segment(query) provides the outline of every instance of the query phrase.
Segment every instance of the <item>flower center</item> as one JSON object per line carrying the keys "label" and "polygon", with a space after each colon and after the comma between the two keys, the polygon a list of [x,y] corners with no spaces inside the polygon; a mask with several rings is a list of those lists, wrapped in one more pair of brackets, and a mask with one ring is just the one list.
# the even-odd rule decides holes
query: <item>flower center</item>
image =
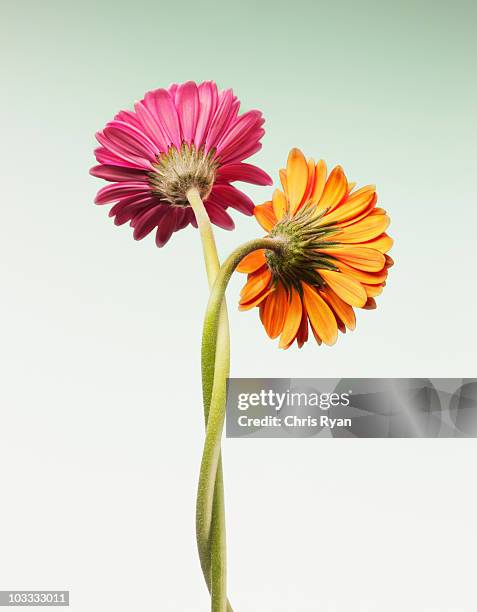
{"label": "flower center", "polygon": [[196,188],[204,200],[210,194],[215,178],[218,162],[213,159],[214,149],[205,154],[203,148],[197,150],[194,146],[183,143],[179,151],[174,145],[165,153],[160,154],[153,165],[155,170],[149,173],[149,180],[152,191],[163,200],[173,206],[185,207],[189,206],[186,194],[189,189]]}
{"label": "flower center", "polygon": [[314,209],[306,207],[293,217],[284,217],[271,231],[269,236],[282,240],[284,244],[282,252],[266,251],[266,259],[274,280],[280,282],[289,288],[293,287],[301,293],[301,281],[305,282],[313,286],[320,287],[326,284],[319,273],[319,269],[338,270],[333,257],[321,253],[317,250],[335,244],[329,240],[335,230],[332,226],[324,227],[319,225],[322,215],[316,216]]}

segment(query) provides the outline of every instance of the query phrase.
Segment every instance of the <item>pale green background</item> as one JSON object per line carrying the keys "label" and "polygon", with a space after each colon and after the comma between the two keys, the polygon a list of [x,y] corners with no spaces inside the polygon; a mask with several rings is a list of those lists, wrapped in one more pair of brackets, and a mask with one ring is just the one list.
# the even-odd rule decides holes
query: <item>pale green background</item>
{"label": "pale green background", "polygon": [[[299,146],[309,155],[343,165],[351,180],[377,183],[381,204],[391,213],[396,263],[376,312],[359,313],[357,332],[344,336],[332,349],[310,343],[302,350],[279,351],[266,337],[255,313],[239,314],[235,305],[242,278],[234,281],[229,294],[233,339],[232,372],[234,376],[476,376],[475,286],[476,8],[475,2],[138,2],[3,2],[1,25],[2,101],[2,214],[0,226],[2,302],[0,465],[3,502],[0,507],[0,588],[70,588],[73,611],[206,611],[208,605],[194,549],[193,510],[202,431],[198,362],[201,319],[207,294],[197,234],[189,227],[158,252],[151,237],[135,244],[129,228],[114,228],[105,208],[91,204],[100,181],[88,176],[96,130],[149,89],[188,79],[214,79],[223,87],[233,87],[245,108],[260,107],[267,120],[263,151],[254,159],[275,177],[291,146]],[[470,612],[475,610],[475,441],[231,441],[225,443],[230,555],[230,593],[238,611],[302,612]],[[221,254],[261,231],[253,220],[235,214],[237,232],[217,234]],[[246,188],[258,203],[270,197],[271,188]]]}

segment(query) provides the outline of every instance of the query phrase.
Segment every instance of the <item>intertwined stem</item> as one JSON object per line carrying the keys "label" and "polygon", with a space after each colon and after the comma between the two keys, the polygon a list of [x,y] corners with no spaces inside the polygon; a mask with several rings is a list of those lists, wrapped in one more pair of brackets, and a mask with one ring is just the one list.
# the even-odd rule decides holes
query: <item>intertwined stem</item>
{"label": "intertwined stem", "polygon": [[210,549],[212,570],[212,612],[225,612],[226,606],[223,600],[216,599],[215,595],[225,589],[225,573],[219,573],[223,562],[220,558],[226,548],[220,548],[218,537],[222,528],[218,522],[223,519],[223,513],[217,516],[216,477],[221,481],[220,464],[220,448],[225,414],[226,392],[226,383],[229,370],[229,353],[220,352],[222,316],[226,288],[233,272],[241,260],[249,253],[258,249],[267,249],[275,251],[282,251],[284,245],[282,240],[271,238],[261,238],[247,243],[235,250],[227,259],[219,270],[210,295],[204,322],[202,342],[202,363],[208,363],[215,357],[214,373],[207,424],[206,436],[200,472],[197,500],[196,519],[197,538],[199,543],[211,541]]}
{"label": "intertwined stem", "polygon": [[[213,500],[212,523],[207,534],[202,538],[203,530],[197,530],[197,542],[201,566],[208,588],[211,593],[213,610],[223,610],[225,604],[227,612],[233,612],[231,605],[226,600],[226,548],[224,492],[222,462],[219,454]],[[202,382],[205,426],[207,426],[216,361],[217,352],[226,363],[221,367],[226,369],[226,377],[228,373],[230,348],[228,318],[225,300],[221,309],[216,351],[206,356],[202,355]],[[191,189],[187,194],[188,201],[193,209],[197,222],[201,237],[209,287],[213,285],[220,266],[214,237],[210,221],[201,199],[200,195],[196,189]]]}

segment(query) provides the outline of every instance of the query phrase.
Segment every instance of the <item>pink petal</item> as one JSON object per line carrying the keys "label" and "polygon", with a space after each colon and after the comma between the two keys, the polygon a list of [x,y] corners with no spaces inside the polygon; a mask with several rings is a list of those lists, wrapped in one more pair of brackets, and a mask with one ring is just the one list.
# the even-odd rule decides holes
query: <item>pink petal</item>
{"label": "pink petal", "polygon": [[114,182],[117,181],[137,181],[142,180],[147,181],[147,173],[141,170],[110,165],[105,165],[101,164],[90,169],[89,173],[93,176]]}
{"label": "pink petal", "polygon": [[233,125],[222,137],[217,144],[217,151],[223,156],[225,156],[228,147],[236,145],[241,142],[246,141],[248,135],[253,129],[261,127],[263,124],[262,114],[258,111],[250,111],[237,118]]}
{"label": "pink petal", "polygon": [[230,137],[224,138],[217,148],[222,163],[229,163],[234,158],[241,154],[242,151],[247,149],[258,142],[264,134],[264,130],[260,129],[264,122],[259,112],[251,112],[244,115],[239,118],[231,131]]}
{"label": "pink petal", "polygon": [[112,217],[119,213],[129,206],[142,205],[146,203],[151,204],[158,203],[154,196],[148,195],[149,196],[139,195],[134,195],[121,198],[120,201],[112,206],[109,212],[109,216]]}
{"label": "pink petal", "polygon": [[216,112],[218,101],[218,93],[216,84],[209,81],[201,83],[198,87],[198,90],[200,106],[199,115],[194,138],[194,142],[197,148],[201,147],[205,140],[207,135],[212,118]]}
{"label": "pink petal", "polygon": [[127,142],[116,139],[114,133],[111,139],[111,133],[106,133],[107,126],[104,131],[96,133],[96,138],[102,145],[116,156],[140,168],[151,168],[150,160],[143,156],[132,152],[131,148],[127,146]]}
{"label": "pink petal", "polygon": [[213,118],[206,140],[205,147],[206,152],[215,147],[225,131],[229,128],[235,118],[238,107],[236,99],[231,89],[221,92],[218,107]]}
{"label": "pink petal", "polygon": [[178,149],[180,149],[181,143],[180,125],[175,106],[172,98],[168,91],[164,89],[159,89],[155,91],[154,100],[159,123],[163,129],[166,136],[170,144],[173,144]]}
{"label": "pink petal", "polygon": [[150,195],[150,189],[146,183],[142,182],[129,182],[125,181],[123,182],[110,184],[103,187],[98,191],[94,201],[97,204],[101,204],[110,203],[120,199],[121,198],[126,196],[141,195],[141,196]]}
{"label": "pink petal", "polygon": [[179,87],[179,84],[176,83],[172,83],[167,89],[168,92],[170,93],[171,97],[174,101],[175,103],[176,99],[177,91]]}
{"label": "pink petal", "polygon": [[113,206],[109,212],[109,217],[115,217],[114,221],[115,225],[121,225],[141,215],[146,210],[152,209],[158,205],[156,199],[152,197],[145,197],[133,196],[131,197],[122,199],[121,201]]}
{"label": "pink petal", "polygon": [[141,103],[143,104],[150,114],[154,119],[159,126],[161,124],[157,110],[156,95],[158,90],[153,90],[146,93]]}
{"label": "pink petal", "polygon": [[152,113],[150,109],[146,104],[145,100],[135,103],[135,109],[140,123],[144,131],[155,144],[161,152],[165,152],[168,150],[170,143],[158,121],[157,113]]}
{"label": "pink petal", "polygon": [[[93,151],[98,162],[104,164],[150,171],[150,162],[142,159],[139,160],[135,159],[133,160],[127,159],[114,153],[105,147],[98,147]],[[97,139],[99,134],[95,134]]]}
{"label": "pink petal", "polygon": [[138,117],[135,113],[129,110],[123,110],[115,115],[114,120],[129,124],[138,129],[141,130],[142,127]]}
{"label": "pink petal", "polygon": [[212,223],[224,229],[229,230],[234,229],[235,225],[233,220],[224,209],[223,207],[218,204],[208,201],[205,203],[205,207]]}
{"label": "pink petal", "polygon": [[265,172],[259,168],[253,165],[244,163],[238,163],[234,164],[227,164],[219,167],[216,178],[217,182],[230,182],[239,181],[264,186],[273,184],[271,177]]}
{"label": "pink petal", "polygon": [[145,134],[143,129],[139,129],[126,123],[118,121],[109,122],[103,132],[109,139],[114,141],[132,154],[145,157],[154,161],[159,151],[157,145]]}
{"label": "pink petal", "polygon": [[198,228],[198,224],[194,213],[191,209],[188,210],[189,218],[190,222],[194,228]]}
{"label": "pink petal", "polygon": [[176,228],[176,209],[172,207],[168,207],[169,209],[167,213],[161,220],[157,230],[156,237],[156,244],[159,248],[165,245],[168,241]]}
{"label": "pink petal", "polygon": [[253,215],[254,204],[250,198],[233,186],[226,184],[215,184],[212,191],[207,200],[218,204],[225,208],[229,206],[249,216]]}
{"label": "pink petal", "polygon": [[199,97],[196,84],[192,81],[188,81],[177,88],[176,96],[176,106],[182,133],[182,140],[188,143],[192,143],[194,139],[199,113]]}
{"label": "pink petal", "polygon": [[133,236],[135,240],[141,240],[146,236],[156,227],[157,227],[160,221],[168,212],[169,207],[164,205],[158,205],[151,209],[146,211],[134,219],[134,223],[133,225],[134,229]]}
{"label": "pink petal", "polygon": [[245,144],[241,147],[237,148],[227,159],[221,159],[222,162],[227,164],[240,162],[245,159],[251,156],[262,148],[262,144],[259,142],[265,131],[262,129],[258,130],[253,139],[251,138],[249,144]]}
{"label": "pink petal", "polygon": [[190,219],[188,214],[189,210],[188,208],[177,208],[176,211],[176,230],[174,231],[178,231],[185,228],[190,223]]}

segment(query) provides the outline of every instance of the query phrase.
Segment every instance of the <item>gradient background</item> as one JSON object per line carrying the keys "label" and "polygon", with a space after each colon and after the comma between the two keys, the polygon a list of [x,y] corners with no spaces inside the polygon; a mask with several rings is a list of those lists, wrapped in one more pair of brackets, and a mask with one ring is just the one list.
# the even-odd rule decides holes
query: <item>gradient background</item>
{"label": "gradient background", "polygon": [[[391,213],[395,265],[377,311],[359,313],[357,332],[342,337],[333,349],[309,343],[303,350],[280,351],[266,337],[255,313],[237,313],[235,303],[242,278],[234,280],[229,292],[232,329],[232,375],[246,377],[476,376],[475,278],[476,4],[470,1],[292,2],[94,2],[2,1],[1,37],[2,93],[1,343],[0,432],[0,589],[70,589],[73,611],[207,611],[208,602],[195,551],[194,526],[195,483],[200,459],[202,426],[199,373],[200,326],[207,294],[198,235],[191,228],[179,234],[160,252],[150,237],[136,244],[128,227],[114,228],[105,208],[91,204],[101,181],[88,176],[95,133],[120,108],[129,107],[149,89],[188,79],[215,79],[223,88],[232,86],[246,108],[260,107],[267,119],[264,149],[254,160],[276,177],[290,147],[344,166],[350,180],[377,183],[381,204]],[[226,440],[225,447],[231,598],[237,611],[310,612],[474,612],[475,608],[476,440]],[[236,233],[217,232],[221,254],[260,231],[253,220],[236,214]],[[246,188],[258,203],[270,197],[270,188]]]}

